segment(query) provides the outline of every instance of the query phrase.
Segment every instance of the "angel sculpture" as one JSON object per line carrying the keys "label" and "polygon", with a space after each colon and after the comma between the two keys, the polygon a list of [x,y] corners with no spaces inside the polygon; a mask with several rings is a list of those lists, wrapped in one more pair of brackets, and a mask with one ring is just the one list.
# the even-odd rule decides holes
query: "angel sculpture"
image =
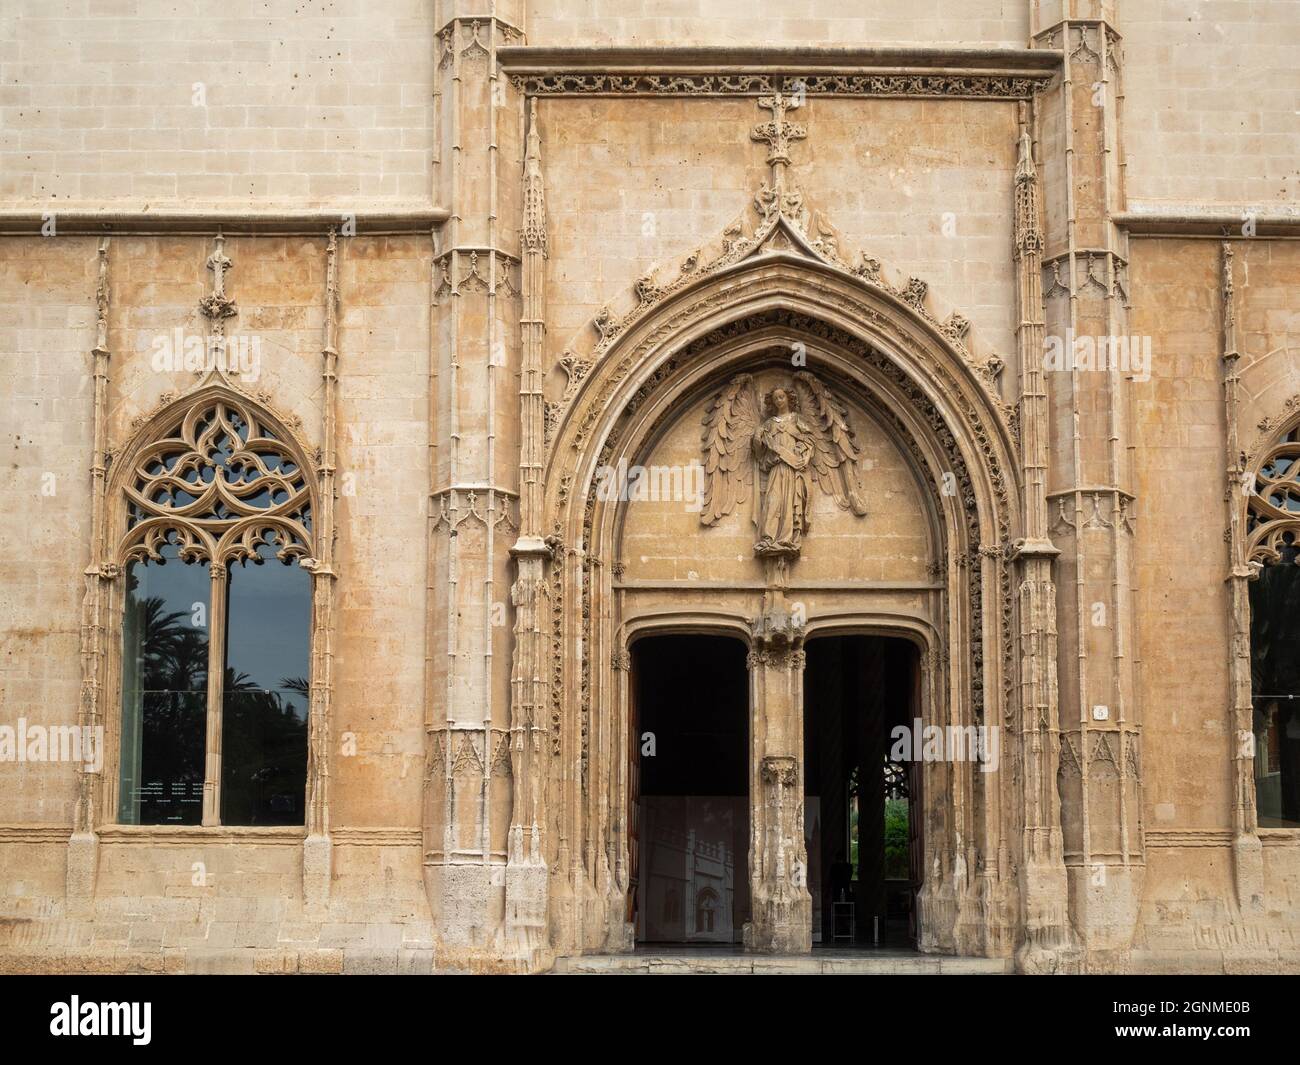
{"label": "angel sculpture", "polygon": [[752,517],[759,536],[753,550],[760,556],[797,557],[810,523],[809,496],[810,476],[843,507],[862,517],[867,512],[856,469],[860,454],[844,405],[811,373],[795,373],[793,388],[775,387],[760,402],[752,375],[738,374],[714,399],[704,419],[703,440],[705,483],[701,522],[711,526],[749,500],[758,470],[758,488]]}

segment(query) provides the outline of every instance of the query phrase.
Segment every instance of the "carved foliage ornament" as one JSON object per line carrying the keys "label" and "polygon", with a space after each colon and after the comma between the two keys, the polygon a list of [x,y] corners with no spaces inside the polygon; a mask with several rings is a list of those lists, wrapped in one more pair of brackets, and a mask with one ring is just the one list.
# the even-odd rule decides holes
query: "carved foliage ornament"
{"label": "carved foliage ornament", "polygon": [[206,395],[180,411],[163,435],[138,451],[124,489],[128,504],[127,533],[122,545],[122,560],[160,559],[163,544],[177,545],[184,561],[215,561],[222,564],[255,557],[263,544],[273,546],[279,559],[306,559],[311,553],[311,507],[307,476],[292,448],[265,424],[252,405],[234,397]]}
{"label": "carved foliage ornament", "polygon": [[762,766],[762,774],[765,782],[790,787],[794,786],[797,782],[798,765],[794,757],[784,756],[768,756],[763,759]]}
{"label": "carved foliage ornament", "polygon": [[702,444],[706,480],[701,522],[709,527],[749,500],[758,481],[752,517],[759,536],[754,548],[758,555],[797,556],[809,524],[809,477],[813,478],[843,508],[863,517],[867,510],[858,477],[860,450],[848,420],[846,406],[810,372],[794,373],[793,387],[774,387],[760,404],[753,376],[745,373],[736,376],[715,396],[705,416]]}
{"label": "carved foliage ornament", "polygon": [[762,74],[709,74],[685,72],[673,74],[638,74],[556,70],[542,73],[512,75],[510,81],[516,90],[530,96],[566,96],[573,95],[632,96],[686,95],[705,96],[768,94],[781,87],[800,90],[807,95],[829,95],[855,97],[882,97],[982,99],[1026,99],[1043,90],[1049,78],[985,73],[948,74],[944,73],[788,74],[779,76]]}

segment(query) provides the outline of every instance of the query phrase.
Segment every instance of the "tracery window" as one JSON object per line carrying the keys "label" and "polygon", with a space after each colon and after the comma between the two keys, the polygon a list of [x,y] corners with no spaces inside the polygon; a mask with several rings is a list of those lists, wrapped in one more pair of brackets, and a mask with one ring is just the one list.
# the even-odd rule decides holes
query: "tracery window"
{"label": "tracery window", "polygon": [[311,495],[307,474],[293,444],[271,428],[250,403],[223,393],[201,395],[179,409],[157,436],[134,452],[125,474],[126,532],[117,552],[125,576],[117,821],[124,824],[288,825],[305,823],[311,607],[311,574],[297,563],[312,555]]}
{"label": "tracery window", "polygon": [[1249,501],[1246,526],[1248,560],[1260,567],[1257,578],[1250,582],[1252,695],[1253,699],[1254,765],[1257,814],[1260,827],[1300,828],[1300,423],[1281,436],[1263,457]]}

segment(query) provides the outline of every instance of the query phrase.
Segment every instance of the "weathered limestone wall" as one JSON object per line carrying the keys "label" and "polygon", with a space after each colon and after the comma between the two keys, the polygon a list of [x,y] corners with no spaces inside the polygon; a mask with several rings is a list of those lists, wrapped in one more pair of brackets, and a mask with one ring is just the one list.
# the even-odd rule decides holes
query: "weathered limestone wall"
{"label": "weathered limestone wall", "polygon": [[0,199],[45,204],[150,203],[242,202],[246,204],[356,200],[428,200],[433,135],[434,7],[425,0],[268,5],[254,0],[181,4],[152,0],[129,4],[51,4],[37,0],[7,5],[0,19],[0,61],[8,73],[0,95],[0,123],[8,134],[0,155]]}
{"label": "weathered limestone wall", "polygon": [[529,44],[559,45],[598,43],[680,46],[684,43],[792,45],[805,44],[840,45],[934,43],[1023,47],[1028,34],[1028,10],[1023,0],[963,0],[960,7],[942,0],[873,0],[871,4],[847,5],[831,0],[808,0],[794,5],[783,0],[666,0],[534,0],[528,6]]}
{"label": "weathered limestone wall", "polygon": [[[357,0],[283,13],[248,0],[222,5],[221,18],[196,19],[191,11],[157,0],[143,0],[128,19],[108,8],[89,8],[84,17],[37,2],[7,11],[0,55],[17,77],[0,91],[0,107],[14,139],[0,155],[5,200],[90,204],[102,201],[177,202],[332,202],[341,197],[417,201],[427,197],[437,126],[433,5],[415,0],[386,4],[380,12]],[[824,0],[793,8],[785,0],[721,3],[699,0],[632,7],[619,0],[592,5],[540,0],[527,11],[528,43],[540,45],[613,44],[952,45],[1024,47],[1028,36],[1028,4],[970,0],[958,12],[936,0],[889,0],[861,13]],[[1151,84],[1135,83],[1128,106],[1136,128],[1146,129],[1155,109],[1134,106],[1137,91],[1172,92],[1203,85],[1203,72],[1211,66],[1194,47],[1213,48],[1223,34],[1212,29],[1256,35],[1238,50],[1245,71],[1256,70],[1261,44],[1280,53],[1293,29],[1270,4],[1258,2],[1188,22],[1178,4],[1163,4],[1154,18],[1145,5],[1124,17],[1129,48],[1159,51],[1154,63],[1135,52],[1135,81],[1144,69]],[[1287,88],[1267,78],[1278,118],[1290,115]],[[1134,152],[1130,173],[1145,159],[1156,167],[1162,152]],[[1244,161],[1259,154],[1240,152],[1242,178],[1259,174]]]}
{"label": "weathered limestone wall", "polygon": [[1125,98],[1122,125],[1129,201],[1166,201],[1272,207],[1295,203],[1300,196],[1300,168],[1295,147],[1300,124],[1294,101],[1300,96],[1300,69],[1294,60],[1300,45],[1300,23],[1293,4],[1258,0],[1188,3],[1183,0],[1142,0],[1121,4],[1120,27],[1123,37]]}
{"label": "weathered limestone wall", "polygon": [[1157,834],[1164,828],[1228,829],[1230,793],[1227,726],[1229,602],[1225,582],[1229,556],[1224,541],[1224,424],[1218,318],[1218,243],[1211,241],[1137,241],[1132,242],[1134,279],[1133,332],[1152,337],[1151,381],[1130,384],[1134,402],[1134,456],[1141,513],[1136,559],[1137,570],[1141,701],[1144,708],[1148,829]]}
{"label": "weathered limestone wall", "polygon": [[[96,241],[82,238],[58,242],[34,238],[0,240],[0,700],[5,722],[15,726],[21,716],[34,726],[75,724],[80,675],[79,644],[81,573],[86,564],[90,524],[88,502],[91,437],[88,383],[89,351],[95,341]],[[76,784],[66,764],[43,762],[5,763],[0,798],[0,822],[70,824]]]}
{"label": "weathered limestone wall", "polygon": [[[206,265],[213,241],[204,238],[143,236],[113,239],[109,249],[110,316],[109,320],[110,374],[108,397],[108,434],[111,448],[124,446],[134,434],[133,420],[151,413],[166,394],[178,395],[196,382],[198,376],[183,364],[166,364],[157,354],[165,342],[174,353],[177,328],[183,339],[206,337],[207,324],[198,303],[211,289],[211,272]],[[225,253],[234,264],[226,278],[241,313],[226,322],[233,364],[240,349],[249,351],[248,372],[237,372],[234,380],[252,394],[267,392],[276,408],[298,418],[314,443],[320,435],[320,350],[323,335],[324,241],[301,238],[233,238],[225,240]]]}
{"label": "weathered limestone wall", "polygon": [[767,171],[760,146],[750,143],[747,131],[764,116],[749,99],[628,101],[596,98],[540,101],[538,107],[546,181],[549,254],[546,273],[547,347],[545,365],[553,366],[567,345],[597,340],[587,325],[603,304],[629,288],[635,279],[657,262],[684,256],[706,237],[719,232],[742,212]]}
{"label": "weathered limestone wall", "polygon": [[1007,363],[1003,382],[1015,381],[1018,370],[1015,354],[1015,273],[1010,251],[1014,244],[1013,188],[1016,166],[1017,104],[973,100],[815,100],[798,117],[809,126],[807,192],[854,246],[893,269],[900,285],[912,274],[930,282],[929,298],[935,317],[942,321],[954,309],[971,320],[970,345],[1000,354]]}
{"label": "weathered limestone wall", "polygon": [[[339,284],[345,295],[340,334],[339,543],[334,735],[328,743],[333,776],[334,890],[330,908],[308,912],[303,899],[302,830],[217,830],[204,839],[167,829],[106,829],[100,844],[96,898],[89,912],[71,913],[62,901],[77,770],[66,762],[5,763],[0,800],[0,880],[10,925],[5,967],[58,966],[69,952],[98,968],[310,970],[428,968],[432,963],[431,927],[419,862],[420,784],[423,769],[424,587],[408,575],[423,566],[429,457],[429,237],[362,237],[341,241]],[[1,515],[0,701],[7,724],[73,725],[77,722],[82,571],[88,562],[92,395],[89,374],[94,334],[98,239],[74,236],[0,240],[0,380],[6,448]],[[228,288],[240,309],[226,324],[233,380],[300,423],[310,447],[320,443],[325,275],[325,238],[268,236],[228,238]],[[108,447],[120,452],[133,436],[138,419],[200,379],[190,369],[163,361],[161,344],[207,333],[197,302],[211,287],[208,236],[119,237],[109,241],[109,330]]]}
{"label": "weathered limestone wall", "polygon": [[1236,252],[1237,328],[1242,357],[1243,406],[1241,415],[1242,443],[1253,448],[1261,444],[1259,423],[1264,417],[1277,421],[1286,415],[1288,401],[1300,394],[1300,308],[1295,297],[1300,284],[1300,245],[1292,241],[1259,241],[1234,241]]}
{"label": "weathered limestone wall", "polygon": [[[424,629],[427,605],[421,574],[424,563],[430,430],[428,407],[430,345],[428,311],[430,239],[405,236],[346,241],[342,244],[340,358],[338,561],[339,626],[334,719],[335,774],[332,817],[336,825],[419,828],[420,781],[423,770]],[[345,732],[355,737],[356,756],[342,755]]]}
{"label": "weathered limestone wall", "polygon": [[342,835],[335,847],[334,899],[327,915],[305,911],[301,898],[301,833],[258,843],[215,835],[208,839],[142,839],[123,831],[106,833],[101,843],[97,894],[92,911],[70,920],[62,901],[66,839],[0,844],[0,867],[7,871],[4,882],[6,931],[0,971],[274,972],[429,972],[433,965],[432,929],[420,877],[418,845],[403,845],[364,834]]}
{"label": "weathered limestone wall", "polygon": [[[1257,910],[1238,898],[1232,843],[1233,760],[1238,741],[1230,717],[1231,602],[1226,581],[1230,564],[1225,535],[1226,434],[1221,357],[1221,245],[1215,240],[1144,239],[1132,241],[1134,334],[1152,336],[1152,379],[1134,387],[1134,457],[1142,503],[1137,553],[1141,701],[1144,708],[1148,879],[1139,930],[1138,966],[1176,969],[1189,964],[1266,972],[1298,960],[1293,941],[1300,859],[1294,832],[1262,829],[1264,899]],[[1291,242],[1236,241],[1232,243],[1242,383],[1239,422],[1243,447],[1260,438],[1257,422],[1283,413],[1285,400],[1300,390],[1296,313],[1290,309],[1300,278],[1300,253]]]}

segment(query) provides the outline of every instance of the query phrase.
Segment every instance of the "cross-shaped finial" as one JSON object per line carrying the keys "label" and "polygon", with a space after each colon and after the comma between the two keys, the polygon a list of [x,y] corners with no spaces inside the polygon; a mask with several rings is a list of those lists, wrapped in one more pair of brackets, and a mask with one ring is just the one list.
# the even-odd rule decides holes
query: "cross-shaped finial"
{"label": "cross-shaped finial", "polygon": [[751,140],[767,143],[769,147],[767,162],[772,165],[789,163],[790,141],[806,138],[807,132],[804,126],[787,122],[785,118],[787,111],[796,109],[801,103],[798,97],[783,95],[778,91],[771,95],[759,97],[757,105],[772,112],[772,120],[755,126],[751,132]]}
{"label": "cross-shaped finial", "polygon": [[224,253],[224,236],[219,230],[215,238],[215,248],[206,261],[206,265],[213,273],[213,292],[200,301],[200,308],[205,315],[218,323],[224,318],[233,316],[237,311],[235,301],[226,297],[224,290],[224,273],[234,264]]}

